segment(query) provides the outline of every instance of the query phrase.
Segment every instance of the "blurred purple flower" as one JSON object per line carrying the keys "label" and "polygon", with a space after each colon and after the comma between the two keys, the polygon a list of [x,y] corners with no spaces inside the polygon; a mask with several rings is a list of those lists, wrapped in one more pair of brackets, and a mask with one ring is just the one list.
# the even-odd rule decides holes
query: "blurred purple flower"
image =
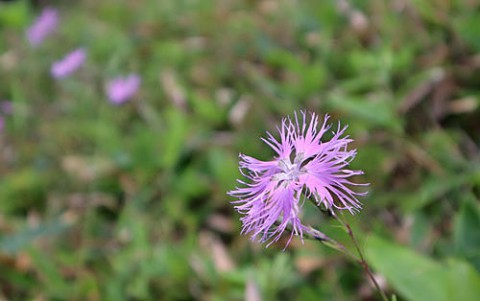
{"label": "blurred purple flower", "polygon": [[366,185],[352,183],[348,178],[355,175],[363,174],[362,171],[348,169],[349,162],[356,156],[356,150],[347,150],[348,143],[354,141],[347,136],[343,137],[346,127],[341,128],[339,124],[331,139],[327,141],[321,141],[322,136],[332,127],[326,124],[330,116],[325,116],[321,128],[317,132],[318,122],[318,116],[314,113],[309,113],[311,121],[307,122],[307,114],[303,111],[299,117],[296,112],[294,120],[287,118],[283,119],[282,124],[278,129],[280,138],[276,139],[269,133],[262,140],[274,150],[277,156],[272,161],[262,161],[246,155],[240,154],[240,172],[249,181],[237,180],[243,187],[232,190],[228,194],[238,199],[232,202],[238,212],[244,215],[241,219],[243,225],[242,234],[252,234],[252,240],[263,242],[271,240],[270,244],[278,240],[287,227],[291,232],[287,245],[295,234],[303,238],[304,231],[307,234],[310,228],[302,223],[300,219],[302,206],[305,200],[310,200],[319,206],[331,209],[345,209],[353,213],[362,208],[356,196],[366,194],[355,192],[350,189],[350,185]]}
{"label": "blurred purple flower", "polygon": [[51,69],[51,73],[54,78],[59,79],[67,77],[78,69],[82,66],[86,58],[86,52],[83,48],[79,48],[69,53],[65,57],[58,61],[52,64]]}
{"label": "blurred purple flower", "polygon": [[59,19],[57,10],[53,8],[45,8],[28,29],[26,34],[29,42],[32,46],[37,46],[41,44],[47,36],[51,34],[56,28],[58,24]]}
{"label": "blurred purple flower", "polygon": [[131,74],[125,77],[118,77],[108,82],[106,88],[106,92],[108,97],[112,103],[118,105],[123,103],[132,98],[137,91],[139,87],[141,82],[141,78],[136,74]]}
{"label": "blurred purple flower", "polygon": [[11,115],[13,112],[13,106],[11,101],[5,100],[1,102],[0,103],[0,112],[4,113],[6,115]]}

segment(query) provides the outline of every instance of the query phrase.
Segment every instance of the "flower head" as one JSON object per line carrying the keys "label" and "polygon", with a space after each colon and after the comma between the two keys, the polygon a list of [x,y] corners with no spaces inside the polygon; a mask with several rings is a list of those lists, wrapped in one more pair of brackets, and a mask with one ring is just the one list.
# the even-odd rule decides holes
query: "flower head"
{"label": "flower head", "polygon": [[13,106],[12,102],[8,100],[3,100],[5,101],[0,102],[0,112],[6,115],[11,115],[13,112]]}
{"label": "flower head", "polygon": [[69,53],[65,57],[58,61],[52,64],[51,69],[51,73],[54,78],[59,79],[67,77],[81,67],[85,61],[86,57],[86,52],[83,48],[79,48]]}
{"label": "flower head", "polygon": [[106,88],[106,92],[109,99],[113,104],[121,104],[132,98],[137,91],[140,85],[141,81],[140,77],[136,74],[131,74],[125,77],[118,77],[108,82]]}
{"label": "flower head", "polygon": [[41,44],[44,40],[49,35],[55,30],[58,24],[58,13],[56,9],[52,8],[45,8],[28,29],[26,35],[27,35],[27,39],[32,46],[37,46]]}
{"label": "flower head", "polygon": [[243,226],[242,233],[251,234],[253,239],[263,242],[271,240],[270,244],[278,240],[286,229],[292,232],[287,244],[291,241],[293,235],[303,236],[304,232],[308,232],[310,228],[302,223],[300,217],[303,204],[306,199],[326,208],[347,210],[353,213],[362,208],[356,196],[365,194],[351,190],[350,186],[363,184],[355,184],[348,179],[352,176],[363,174],[362,171],[348,169],[348,165],[356,155],[356,150],[348,150],[347,146],[353,140],[344,135],[346,127],[338,127],[329,141],[321,141],[322,136],[332,127],[326,124],[330,116],[326,115],[318,131],[318,117],[315,113],[311,113],[307,122],[307,113],[302,112],[300,117],[296,112],[293,120],[285,117],[279,130],[279,140],[267,132],[267,138],[261,139],[275,151],[276,157],[270,161],[262,161],[246,155],[240,154],[240,170],[242,174],[249,181],[237,180],[243,186],[229,192],[228,194],[238,199],[232,202],[238,212],[244,215],[241,219]]}

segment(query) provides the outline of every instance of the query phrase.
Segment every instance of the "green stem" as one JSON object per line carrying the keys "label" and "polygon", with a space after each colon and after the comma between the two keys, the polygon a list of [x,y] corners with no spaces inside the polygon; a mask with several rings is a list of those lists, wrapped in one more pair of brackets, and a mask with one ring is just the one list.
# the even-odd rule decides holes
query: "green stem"
{"label": "green stem", "polygon": [[358,242],[349,224],[345,222],[332,211],[330,210],[333,217],[339,221],[346,230],[354,245],[356,250],[359,255],[359,258],[357,258],[357,262],[361,265],[368,276],[373,283],[376,288],[381,296],[383,301],[389,301],[385,293],[376,280],[366,260]]}
{"label": "green stem", "polygon": [[[375,287],[378,291],[383,301],[389,301],[389,300],[385,293],[376,280],[366,260],[358,242],[349,224],[345,222],[339,217],[335,213],[330,207],[327,211],[334,218],[342,225],[348,234],[352,241],[358,254],[358,256],[355,255],[350,251],[342,244],[334,240],[325,234],[317,230],[310,226],[308,233],[305,233],[304,237],[314,239],[342,253],[346,255],[352,259],[360,265],[373,283]],[[324,213],[317,204],[316,207]],[[291,228],[287,230],[292,231]]]}

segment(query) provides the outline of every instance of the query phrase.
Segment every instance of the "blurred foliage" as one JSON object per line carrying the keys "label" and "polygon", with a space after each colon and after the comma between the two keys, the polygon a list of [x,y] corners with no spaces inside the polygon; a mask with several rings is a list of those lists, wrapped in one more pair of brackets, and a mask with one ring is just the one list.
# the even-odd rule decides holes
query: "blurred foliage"
{"label": "blurred foliage", "polygon": [[456,299],[473,301],[478,299],[480,292],[480,275],[475,271],[473,267],[461,261],[453,259],[446,263],[441,264],[416,254],[409,250],[385,242],[374,237],[370,237],[367,241],[367,249],[369,260],[375,268],[385,275],[390,283],[398,288],[399,292],[410,300],[449,300]]}
{"label": "blurred foliage", "polygon": [[[0,101],[12,100],[13,114],[1,113],[6,122],[0,137],[0,300],[378,300],[378,296],[359,266],[316,242],[295,240],[284,252],[285,240],[267,249],[240,235],[240,223],[226,195],[238,179],[237,158],[239,152],[266,159],[273,155],[258,137],[273,130],[283,116],[305,109],[327,114],[347,125],[359,154],[352,167],[366,171],[363,179],[371,183],[369,195],[362,200],[365,209],[353,218],[346,216],[365,247],[367,258],[388,292],[397,294],[399,300],[473,300],[479,295],[480,247],[480,120],[480,39],[479,35],[480,5],[477,1],[418,0],[380,1],[300,1],[168,0],[40,1],[36,5],[21,0],[0,3]],[[44,44],[34,49],[26,43],[25,32],[44,4],[60,9],[60,27]],[[109,78],[137,71],[142,77],[142,86],[135,99],[121,106],[111,106],[103,90]],[[49,76],[50,64],[78,46],[88,51],[87,64],[69,78],[56,81]],[[304,217],[324,231],[350,244],[334,222],[308,211]]]}

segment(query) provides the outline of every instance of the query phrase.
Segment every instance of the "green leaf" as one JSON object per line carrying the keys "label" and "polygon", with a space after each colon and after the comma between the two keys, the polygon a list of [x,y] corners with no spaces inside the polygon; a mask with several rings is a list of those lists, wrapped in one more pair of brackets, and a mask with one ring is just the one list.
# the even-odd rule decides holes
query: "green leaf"
{"label": "green leaf", "polygon": [[447,262],[448,268],[447,270],[449,278],[446,287],[449,291],[449,300],[469,300],[473,301],[478,299],[480,295],[480,274],[469,264],[463,261],[451,259]]}
{"label": "green leaf", "polygon": [[461,210],[456,214],[454,222],[454,234],[453,234],[455,250],[456,255],[461,256],[465,258],[475,265],[477,269],[480,269],[480,207],[471,199],[467,199],[463,204]]}
{"label": "green leaf", "polygon": [[189,99],[196,114],[204,120],[212,123],[213,124],[221,124],[225,118],[225,114],[223,109],[214,101],[203,96],[192,93],[189,97]]}
{"label": "green leaf", "polygon": [[452,175],[454,174],[443,177],[432,177],[424,179],[420,188],[416,191],[409,191],[403,196],[403,200],[400,206],[404,212],[413,212],[420,209],[443,196],[449,192],[460,187],[462,185],[468,180],[468,175],[464,174],[460,175]]}
{"label": "green leaf", "polygon": [[[48,295],[53,296],[58,298],[63,297],[72,293],[72,288],[67,282],[64,276],[61,272],[61,268],[58,264],[55,258],[51,256],[45,251],[40,250],[32,247],[29,251],[30,258],[31,258],[34,266],[35,266],[43,285],[43,289]],[[51,299],[59,300],[55,298]]]}
{"label": "green leaf", "polygon": [[21,28],[29,23],[28,2],[26,1],[18,1],[15,3],[6,3],[0,2],[0,26],[3,25],[14,28]]}
{"label": "green leaf", "polygon": [[161,156],[162,165],[169,168],[173,167],[177,162],[184,147],[189,127],[188,121],[186,116],[182,112],[174,110],[169,110],[165,112],[165,126],[168,130],[163,132],[159,139],[163,145],[161,146],[162,150],[159,156]]}
{"label": "green leaf", "polygon": [[18,252],[32,243],[36,239],[43,237],[49,237],[60,234],[66,230],[68,226],[67,224],[60,220],[54,220],[41,224],[34,228],[27,228],[20,231],[11,235],[2,237],[0,240],[0,251],[10,254],[14,254]]}
{"label": "green leaf", "polygon": [[472,12],[471,14],[467,15],[462,14],[453,20],[454,27],[457,34],[475,50],[480,50],[480,33],[478,29],[480,25],[480,20],[477,13]]}
{"label": "green leaf", "polygon": [[440,25],[443,21],[438,17],[441,13],[445,13],[442,7],[437,3],[440,1],[433,1],[415,0],[411,0],[411,4],[421,17],[427,21]]}
{"label": "green leaf", "polygon": [[402,126],[395,112],[394,103],[388,100],[386,95],[378,95],[374,98],[368,99],[364,97],[360,97],[344,93],[341,91],[335,91],[330,94],[326,100],[329,107],[333,110],[337,110],[346,114],[357,117],[369,122],[373,126],[384,127],[396,132],[400,131]]}
{"label": "green leaf", "polygon": [[480,295],[480,276],[471,266],[464,262],[451,260],[446,263],[439,263],[427,257],[418,254],[407,248],[390,243],[372,235],[367,240],[365,248],[367,260],[372,266],[376,270],[385,276],[389,283],[402,295],[408,300],[416,301],[427,300],[445,301],[452,300],[477,300]]}
{"label": "green leaf", "polygon": [[41,206],[46,194],[48,182],[47,174],[34,169],[24,168],[15,171],[2,177],[2,181],[0,183],[0,211],[8,213],[18,211],[35,208]]}
{"label": "green leaf", "polygon": [[235,179],[239,176],[238,167],[238,161],[237,157],[219,148],[212,148],[208,154],[208,162],[211,172],[215,178],[216,183],[220,184],[220,189],[224,191],[232,188],[236,184]]}

